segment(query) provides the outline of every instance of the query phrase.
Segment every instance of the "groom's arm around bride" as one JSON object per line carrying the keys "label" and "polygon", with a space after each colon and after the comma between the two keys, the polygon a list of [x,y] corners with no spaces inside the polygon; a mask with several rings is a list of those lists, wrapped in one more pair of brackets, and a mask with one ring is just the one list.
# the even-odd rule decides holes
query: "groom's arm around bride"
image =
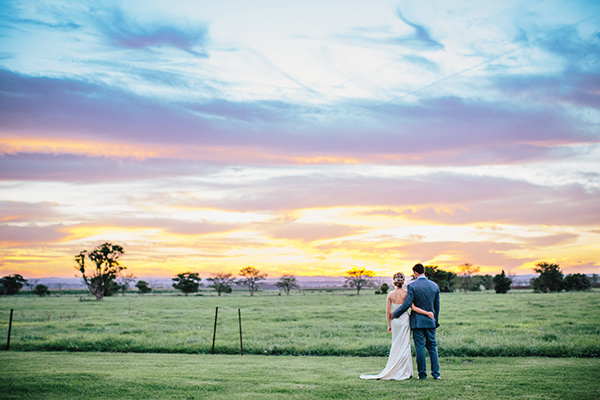
{"label": "groom's arm around bride", "polygon": [[433,311],[434,315],[434,320],[425,315],[414,312],[410,314],[410,326],[413,333],[413,337],[419,373],[419,379],[426,379],[425,362],[425,347],[428,350],[431,361],[431,372],[434,379],[440,379],[438,355],[437,352],[436,329],[439,325],[440,293],[438,285],[434,282],[427,279],[424,274],[424,268],[422,264],[417,264],[412,268],[416,279],[408,285],[406,298],[402,305],[393,313],[393,317],[397,318],[409,309],[412,304],[426,311]]}

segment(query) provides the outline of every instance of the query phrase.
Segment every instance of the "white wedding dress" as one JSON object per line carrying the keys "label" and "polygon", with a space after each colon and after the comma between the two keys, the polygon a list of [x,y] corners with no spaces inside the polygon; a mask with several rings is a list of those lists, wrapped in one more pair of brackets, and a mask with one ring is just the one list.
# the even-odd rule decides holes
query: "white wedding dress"
{"label": "white wedding dress", "polygon": [[[360,375],[361,379],[401,380],[410,379],[413,374],[413,367],[410,344],[410,335],[411,333],[408,312],[404,312],[399,318],[392,319],[391,323],[392,337],[392,343],[388,360],[384,369],[377,375]],[[401,305],[392,304],[392,313]]]}

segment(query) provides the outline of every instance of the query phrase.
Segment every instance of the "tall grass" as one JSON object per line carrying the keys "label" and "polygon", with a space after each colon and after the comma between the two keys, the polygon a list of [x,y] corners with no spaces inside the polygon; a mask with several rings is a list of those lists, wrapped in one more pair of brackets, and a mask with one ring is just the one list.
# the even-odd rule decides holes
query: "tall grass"
{"label": "tall grass", "polygon": [[[110,297],[100,301],[79,301],[79,296],[69,296],[40,298],[19,296],[0,298],[0,342],[4,347],[10,308],[15,309],[10,350],[141,352],[168,353],[211,353],[215,307],[219,307],[215,353],[236,354],[240,352],[238,324],[238,307],[242,315],[244,354],[283,355],[388,356],[390,341],[385,319],[385,296],[376,296],[370,293],[355,297],[348,291],[332,293],[309,293],[286,296],[271,295],[267,292],[253,297],[238,293],[230,296],[185,296],[170,295],[144,296],[134,295]],[[523,293],[500,295],[493,293],[461,293],[443,294],[438,340],[440,356],[538,356],[561,357],[599,357],[600,350],[600,291],[582,293],[563,293],[545,294]]]}

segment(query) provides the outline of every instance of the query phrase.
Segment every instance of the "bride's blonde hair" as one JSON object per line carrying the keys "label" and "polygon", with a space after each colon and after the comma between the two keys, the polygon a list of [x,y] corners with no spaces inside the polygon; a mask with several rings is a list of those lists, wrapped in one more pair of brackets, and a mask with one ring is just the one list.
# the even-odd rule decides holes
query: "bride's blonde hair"
{"label": "bride's blonde hair", "polygon": [[393,283],[395,287],[402,288],[403,286],[405,281],[405,277],[403,273],[399,272],[393,275]]}

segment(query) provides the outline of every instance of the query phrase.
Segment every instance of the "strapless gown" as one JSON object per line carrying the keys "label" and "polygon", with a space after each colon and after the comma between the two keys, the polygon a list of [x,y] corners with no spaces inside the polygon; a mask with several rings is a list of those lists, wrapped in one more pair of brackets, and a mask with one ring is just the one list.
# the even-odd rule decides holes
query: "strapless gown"
{"label": "strapless gown", "polygon": [[[378,375],[360,375],[360,379],[402,380],[409,379],[413,374],[413,368],[410,344],[410,335],[411,333],[409,319],[409,315],[406,311],[398,318],[391,320],[392,339],[392,343],[388,360],[384,369]],[[400,306],[392,303],[392,313]]]}

